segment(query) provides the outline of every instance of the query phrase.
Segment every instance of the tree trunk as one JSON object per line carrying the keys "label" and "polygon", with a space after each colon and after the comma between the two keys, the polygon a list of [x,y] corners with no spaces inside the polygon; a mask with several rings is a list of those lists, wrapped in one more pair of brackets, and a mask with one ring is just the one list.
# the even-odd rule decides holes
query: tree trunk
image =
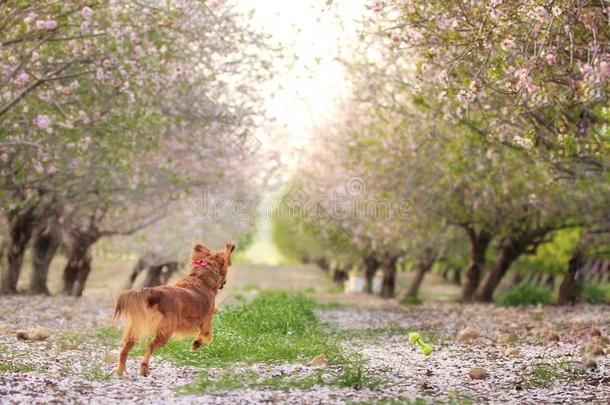
{"label": "tree trunk", "polygon": [[522,282],[524,278],[522,273],[521,271],[517,271],[514,276],[512,281],[512,285],[514,286],[518,286]]}
{"label": "tree trunk", "polygon": [[534,283],[536,287],[539,287],[542,283],[543,277],[544,277],[543,273],[539,272],[537,275]]}
{"label": "tree trunk", "polygon": [[533,284],[536,276],[536,273],[534,272],[530,272],[527,278],[524,283],[525,284]]}
{"label": "tree trunk", "polygon": [[316,259],[315,262],[318,266],[319,268],[325,272],[328,272],[329,270],[329,265],[325,258],[319,258],[321,259]]}
{"label": "tree trunk", "polygon": [[565,275],[559,290],[557,301],[558,305],[571,305],[575,303],[576,298],[575,294],[577,282],[576,281],[576,275],[578,271],[582,266],[584,262],[584,255],[581,246],[578,246],[573,253],[573,254],[569,261],[567,273]]}
{"label": "tree trunk", "polygon": [[416,298],[418,294],[426,273],[428,272],[434,263],[434,261],[429,258],[425,258],[417,264],[417,270],[415,278],[410,286],[407,296],[409,298]]}
{"label": "tree trunk", "polygon": [[13,294],[17,293],[17,284],[21,271],[25,252],[27,244],[31,238],[35,220],[34,212],[36,206],[30,206],[18,212],[14,212],[9,215],[9,231],[10,237],[7,252],[7,264],[2,270],[0,293],[5,294]]}
{"label": "tree trunk", "polygon": [[179,263],[175,261],[171,261],[166,263],[165,264],[165,271],[162,271],[161,278],[161,285],[163,285],[167,284],[172,275],[177,272],[179,267]]}
{"label": "tree trunk", "polygon": [[507,272],[513,262],[519,257],[523,250],[514,242],[508,241],[506,245],[501,248],[500,254],[497,259],[478,295],[478,300],[485,302],[492,302],[494,292],[502,279]]}
{"label": "tree trunk", "polygon": [[380,263],[375,256],[370,256],[364,259],[365,271],[365,292],[371,294],[373,293],[373,280]]}
{"label": "tree trunk", "polygon": [[37,229],[34,236],[33,257],[33,269],[28,292],[32,294],[40,294],[49,295],[49,291],[47,285],[47,281],[50,264],[60,244],[60,235],[58,226],[52,217],[42,226]]}
{"label": "tree trunk", "polygon": [[452,281],[455,284],[459,286],[462,284],[461,281],[461,269],[456,267],[454,269]]}
{"label": "tree trunk", "polygon": [[344,270],[340,268],[336,268],[333,273],[333,280],[335,283],[342,284],[348,277],[347,272]]}
{"label": "tree trunk", "polygon": [[395,296],[396,278],[396,265],[398,258],[397,256],[389,256],[384,260],[383,267],[383,277],[382,282],[381,297],[387,298],[391,298]]}
{"label": "tree trunk", "polygon": [[141,256],[136,263],[130,275],[127,285],[126,289],[128,289],[132,288],[135,282],[135,281],[140,273],[147,268],[147,265],[145,261]]}
{"label": "tree trunk", "polygon": [[70,247],[68,263],[64,269],[63,278],[63,286],[62,293],[68,295],[78,297],[82,296],[91,268],[91,264],[92,258],[90,252],[90,247],[100,238],[95,235],[87,235],[79,234],[75,237],[73,234],[73,241]]}
{"label": "tree trunk", "polygon": [[546,279],[545,284],[551,291],[553,291],[555,287],[555,275],[553,274],[549,274]]}
{"label": "tree trunk", "polygon": [[147,275],[143,285],[145,287],[153,287],[157,286],[162,285],[161,277],[164,265],[155,265],[148,268]]}
{"label": "tree trunk", "polygon": [[473,296],[479,285],[482,273],[485,265],[486,253],[492,238],[490,234],[481,230],[479,234],[471,230],[468,231],[471,247],[471,262],[466,273],[466,279],[463,285],[462,294],[461,298],[463,302],[470,302],[473,300]]}

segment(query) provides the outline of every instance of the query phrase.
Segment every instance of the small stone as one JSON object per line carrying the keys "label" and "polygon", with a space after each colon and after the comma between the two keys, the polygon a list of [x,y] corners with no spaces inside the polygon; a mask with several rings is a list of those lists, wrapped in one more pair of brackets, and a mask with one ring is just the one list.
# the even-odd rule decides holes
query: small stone
{"label": "small stone", "polygon": [[509,347],[504,350],[504,355],[508,357],[515,357],[519,355],[521,350],[515,347]]}
{"label": "small stone", "polygon": [[37,327],[27,330],[20,330],[16,331],[16,337],[22,340],[41,341],[45,340],[49,337],[49,333],[45,329],[41,327]]}
{"label": "small stone", "polygon": [[310,361],[309,365],[313,367],[319,367],[324,366],[326,365],[328,361],[327,357],[323,354],[320,354],[316,356]]}
{"label": "small stone", "polygon": [[560,341],[560,338],[558,334],[554,332],[551,332],[547,334],[547,338],[549,341],[558,342]]}
{"label": "small stone", "polygon": [[468,375],[469,373],[470,378],[474,380],[482,380],[487,378],[488,377],[488,373],[486,369],[482,368],[473,368],[471,369],[470,369]]}
{"label": "small stone", "polygon": [[28,331],[24,330],[17,330],[16,333],[16,337],[21,340],[29,340],[29,336]]}
{"label": "small stone", "polygon": [[118,356],[115,354],[110,353],[106,353],[102,358],[103,361],[109,364],[114,364],[118,362]]}
{"label": "small stone", "polygon": [[593,343],[600,346],[604,347],[606,346],[610,343],[610,339],[608,337],[604,336],[594,336],[592,340]]}
{"label": "small stone", "polygon": [[598,365],[596,361],[592,358],[584,358],[583,361],[583,366],[587,369],[593,369],[597,368]]}
{"label": "small stone", "polygon": [[505,344],[516,341],[517,340],[517,336],[513,334],[505,334],[498,337],[498,339],[496,341],[501,344]]}
{"label": "small stone", "polygon": [[590,347],[590,351],[592,355],[597,356],[601,356],[605,355],[605,351],[604,350],[601,346],[595,345]]}
{"label": "small stone", "polygon": [[10,324],[4,323],[0,323],[0,334],[9,334],[12,330],[12,328]]}
{"label": "small stone", "polygon": [[479,335],[477,331],[470,327],[467,327],[459,332],[456,338],[458,342],[467,342],[473,339],[477,339]]}

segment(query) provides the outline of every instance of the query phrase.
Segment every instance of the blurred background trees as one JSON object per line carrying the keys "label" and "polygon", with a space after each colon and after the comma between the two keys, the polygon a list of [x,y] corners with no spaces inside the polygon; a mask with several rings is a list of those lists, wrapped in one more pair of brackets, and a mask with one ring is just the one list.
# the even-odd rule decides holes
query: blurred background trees
{"label": "blurred background trees", "polygon": [[[350,98],[345,100],[338,118],[324,125],[310,159],[298,170],[299,186],[298,203],[333,199],[350,192],[350,179],[360,179],[364,194],[353,195],[351,201],[365,198],[377,208],[391,206],[396,216],[389,222],[381,216],[367,217],[368,211],[347,203],[350,215],[336,215],[330,207],[324,217],[358,243],[327,249],[326,262],[342,254],[364,259],[352,268],[362,270],[366,279],[372,277],[366,263],[383,272],[384,284],[390,286],[401,263],[417,272],[407,297],[414,298],[426,269],[435,268],[444,273],[451,262],[462,287],[462,301],[491,301],[502,282],[507,288],[533,284],[554,290],[559,286],[557,276],[564,275],[557,299],[560,304],[571,303],[584,279],[593,280],[590,267],[601,268],[607,256],[609,225],[607,213],[609,189],[608,86],[609,82],[608,25],[610,6],[604,2],[478,1],[468,3],[457,1],[374,1],[369,4],[374,16],[361,23],[361,41],[345,60],[353,85]],[[399,218],[401,198],[411,200],[410,215]],[[596,283],[608,278],[606,269],[594,270]],[[311,165],[329,161],[325,174]],[[294,252],[299,243],[295,240],[283,248]],[[392,296],[395,290],[387,287],[381,295]],[[514,273],[512,285],[505,277]],[[333,245],[329,239],[320,244]]]}
{"label": "blurred background trees", "polygon": [[[83,294],[92,265],[92,247],[110,235],[113,249],[139,257],[131,276],[147,271],[147,285],[162,282],[179,267],[184,246],[201,237],[214,244],[227,237],[241,242],[242,248],[254,239],[257,215],[227,209],[228,200],[236,207],[249,206],[271,188],[279,195],[272,222],[272,239],[289,262],[315,263],[338,283],[351,283],[359,273],[363,291],[417,303],[426,276],[433,271],[460,287],[462,302],[498,300],[508,289],[513,297],[534,296],[543,288],[556,293],[557,302],[565,305],[607,285],[610,185],[608,86],[610,79],[609,31],[610,5],[603,1],[427,1],[373,0],[363,11],[357,41],[346,41],[338,58],[347,76],[349,89],[328,119],[320,120],[285,176],[275,176],[282,160],[263,156],[253,133],[266,123],[264,107],[271,95],[263,93],[262,84],[272,80],[282,54],[250,26],[250,16],[221,1],[140,2],[71,0],[62,2],[8,1],[0,3],[0,116],[1,292],[16,293],[26,250],[31,247],[33,269],[28,291],[46,294],[49,264],[59,251],[67,257],[61,292],[77,296]],[[278,183],[263,191],[255,179],[261,175]],[[407,285],[400,285],[399,274],[405,270],[414,273]]]}
{"label": "blurred background trees", "polygon": [[[1,291],[15,294],[26,248],[32,239],[35,272],[29,287],[31,293],[48,293],[46,278],[50,261],[60,245],[68,258],[63,277],[62,293],[81,296],[91,267],[91,248],[99,239],[113,235],[130,235],[148,227],[148,243],[160,245],[166,231],[149,227],[179,211],[182,218],[190,214],[183,201],[186,194],[208,189],[227,194],[250,194],[248,165],[254,151],[247,147],[261,113],[255,81],[262,82],[272,73],[269,59],[273,52],[263,35],[249,29],[242,16],[230,6],[211,2],[185,1],[181,2],[73,1],[62,2],[10,1],[1,3],[0,106],[0,202],[4,214],[6,263],[2,265]],[[206,232],[190,217],[189,244]],[[176,246],[164,245],[162,254],[171,255]],[[246,234],[252,223],[246,220],[246,226],[233,229]]]}

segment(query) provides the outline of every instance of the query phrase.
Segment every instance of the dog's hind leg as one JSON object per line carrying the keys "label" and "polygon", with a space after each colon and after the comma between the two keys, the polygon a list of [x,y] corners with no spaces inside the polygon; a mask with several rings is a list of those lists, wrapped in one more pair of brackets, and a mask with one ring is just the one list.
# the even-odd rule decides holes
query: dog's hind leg
{"label": "dog's hind leg", "polygon": [[148,345],[144,355],[141,362],[140,371],[140,375],[147,376],[149,372],[149,361],[152,354],[154,350],[161,347],[165,345],[171,336],[172,332],[162,330],[158,331],[153,339]]}
{"label": "dog's hind leg", "polygon": [[136,338],[133,334],[133,330],[130,326],[126,331],[123,340],[123,347],[120,354],[118,367],[117,370],[117,375],[121,376],[124,374],[126,366],[126,362],[128,355],[129,351],[135,346],[136,342]]}
{"label": "dog's hind leg", "polygon": [[200,348],[203,343],[209,343],[212,339],[212,324],[213,314],[211,314],[199,325],[199,333],[196,339],[192,343],[192,350],[196,350],[196,349]]}

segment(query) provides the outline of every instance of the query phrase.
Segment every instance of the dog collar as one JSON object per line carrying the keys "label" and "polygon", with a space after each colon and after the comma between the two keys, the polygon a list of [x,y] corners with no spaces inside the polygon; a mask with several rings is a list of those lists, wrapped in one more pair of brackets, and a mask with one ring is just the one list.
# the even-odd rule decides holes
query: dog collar
{"label": "dog collar", "polygon": [[193,262],[193,268],[206,267],[210,264],[207,261],[203,260],[198,260]]}

